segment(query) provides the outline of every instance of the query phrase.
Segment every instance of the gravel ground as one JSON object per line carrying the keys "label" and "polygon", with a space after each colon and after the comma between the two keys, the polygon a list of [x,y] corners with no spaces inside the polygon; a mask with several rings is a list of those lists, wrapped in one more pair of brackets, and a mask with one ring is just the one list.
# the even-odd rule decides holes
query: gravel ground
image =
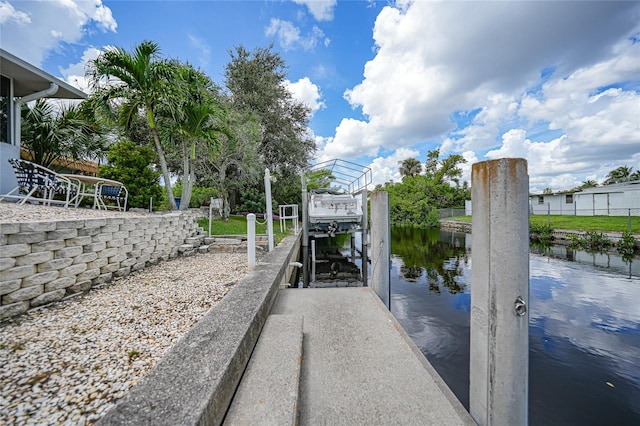
{"label": "gravel ground", "polygon": [[[0,424],[19,425],[81,425],[94,423],[128,391],[140,378],[144,376],[181,337],[247,273],[247,254],[217,254],[207,253],[172,260],[152,266],[78,296],[32,311],[0,324]],[[0,201],[0,222],[75,219],[83,217],[104,217],[105,212],[34,206],[17,206]],[[116,213],[134,215],[147,213]]]}
{"label": "gravel ground", "polygon": [[133,217],[148,216],[152,214],[144,211],[135,212],[131,211],[126,212],[98,210],[83,208],[65,208],[57,206],[46,206],[26,204],[22,205],[18,205],[14,203],[5,201],[0,201],[0,223],[44,221],[76,219],[83,218],[124,217]]}

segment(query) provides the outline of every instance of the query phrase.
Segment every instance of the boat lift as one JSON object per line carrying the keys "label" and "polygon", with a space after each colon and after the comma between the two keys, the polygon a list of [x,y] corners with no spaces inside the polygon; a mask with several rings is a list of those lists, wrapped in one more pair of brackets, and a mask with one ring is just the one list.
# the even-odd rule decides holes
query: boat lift
{"label": "boat lift", "polygon": [[[316,255],[315,244],[315,239],[333,237],[338,234],[350,234],[351,242],[352,259],[355,259],[355,234],[359,232],[362,234],[360,251],[362,262],[362,284],[367,287],[367,259],[368,213],[367,209],[368,201],[368,185],[372,183],[372,173],[369,167],[350,162],[345,160],[334,159],[313,165],[305,169],[302,175],[302,214],[303,236],[302,244],[303,248],[303,287],[307,288],[312,277],[315,282]],[[308,188],[310,172],[316,172],[326,170],[327,176],[322,188]]]}

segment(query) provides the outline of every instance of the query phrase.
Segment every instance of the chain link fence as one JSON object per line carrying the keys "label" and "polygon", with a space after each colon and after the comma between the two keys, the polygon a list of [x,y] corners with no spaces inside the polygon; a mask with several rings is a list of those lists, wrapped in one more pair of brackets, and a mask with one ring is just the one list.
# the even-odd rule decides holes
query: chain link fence
{"label": "chain link fence", "polygon": [[445,209],[440,209],[438,210],[439,214],[439,218],[442,219],[446,218],[453,217],[465,216],[465,209],[463,208],[447,208]]}

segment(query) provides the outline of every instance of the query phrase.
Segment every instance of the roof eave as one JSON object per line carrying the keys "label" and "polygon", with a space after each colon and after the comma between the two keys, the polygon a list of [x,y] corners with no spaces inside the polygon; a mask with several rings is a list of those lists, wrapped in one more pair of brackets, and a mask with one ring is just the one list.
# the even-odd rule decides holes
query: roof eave
{"label": "roof eave", "polygon": [[56,83],[59,87],[57,92],[48,97],[62,99],[86,99],[87,94],[63,81],[28,63],[3,49],[0,49],[0,73],[5,76],[14,80],[14,96],[21,97],[50,88],[51,83]]}

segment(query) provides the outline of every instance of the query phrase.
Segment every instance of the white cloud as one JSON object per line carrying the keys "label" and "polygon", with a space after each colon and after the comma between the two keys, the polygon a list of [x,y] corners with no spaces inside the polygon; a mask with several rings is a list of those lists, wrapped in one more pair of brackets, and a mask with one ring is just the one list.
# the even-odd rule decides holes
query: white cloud
{"label": "white cloud", "polygon": [[276,18],[272,18],[269,25],[265,30],[265,35],[270,36],[277,36],[279,43],[285,51],[295,49],[299,47],[305,50],[312,50],[317,46],[318,42],[322,42],[325,47],[329,45],[330,41],[321,29],[316,26],[313,27],[310,33],[306,36],[302,36],[300,29],[290,22],[281,20]]}
{"label": "white cloud", "polygon": [[417,151],[412,149],[400,148],[391,155],[386,157],[378,157],[373,160],[369,166],[372,170],[373,182],[373,187],[378,184],[383,184],[388,181],[400,182],[401,176],[399,172],[400,167],[399,163],[409,158],[416,158],[421,154]]}
{"label": "white cloud", "polygon": [[187,35],[191,46],[198,51],[198,58],[199,66],[203,68],[207,68],[210,61],[211,55],[211,48],[209,44],[203,39],[190,34]]}
{"label": "white cloud", "polygon": [[[640,32],[640,2],[444,2],[404,1],[383,8],[376,21],[373,34],[377,50],[374,58],[365,64],[363,82],[345,91],[344,97],[362,117],[343,118],[326,148],[349,156],[376,153],[381,147],[390,151],[427,142],[442,142],[441,153],[462,153],[480,160],[515,155],[528,158],[532,183],[568,182],[567,175],[581,181],[585,175],[601,174],[601,167],[614,168],[623,164],[639,168],[637,152],[640,145],[640,43],[634,41]],[[458,128],[452,116],[476,110],[475,117]]]}
{"label": "white cloud", "polygon": [[334,16],[334,8],[337,4],[337,0],[292,0],[295,4],[305,5],[316,20],[321,21],[331,21]]}
{"label": "white cloud", "polygon": [[92,47],[85,50],[83,53],[81,61],[75,64],[71,64],[66,68],[61,68],[60,72],[66,82],[88,94],[92,91],[88,80],[85,76],[86,67],[89,61],[97,59],[102,52],[102,51]]}
{"label": "white cloud", "polygon": [[311,109],[312,114],[326,106],[322,100],[322,96],[318,86],[311,82],[311,81],[308,77],[304,77],[293,83],[287,80],[285,82],[288,89],[292,94],[295,100],[304,104]]}
{"label": "white cloud", "polygon": [[[116,32],[117,24],[113,17],[109,8],[103,5],[101,0],[84,1],[80,0],[50,0],[37,2],[33,1],[27,2],[14,1],[1,3],[0,16],[0,31],[2,35],[2,44],[3,48],[35,66],[41,66],[48,53],[66,43],[72,44],[79,43],[92,25],[102,30]],[[5,11],[10,11],[9,18],[5,18]]]}
{"label": "white cloud", "polygon": [[18,11],[8,2],[2,1],[0,4],[0,24],[4,24],[11,21],[19,25],[25,25],[30,23],[31,21],[29,14],[24,12]]}

